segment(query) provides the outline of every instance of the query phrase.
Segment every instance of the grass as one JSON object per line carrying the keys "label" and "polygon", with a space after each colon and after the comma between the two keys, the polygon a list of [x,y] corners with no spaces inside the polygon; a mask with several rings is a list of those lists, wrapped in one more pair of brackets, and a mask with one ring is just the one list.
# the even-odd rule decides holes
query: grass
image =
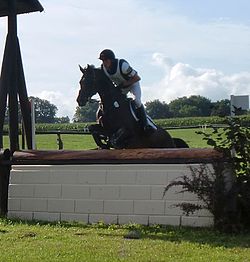
{"label": "grass", "polygon": [[[196,134],[196,131],[201,131],[201,129],[174,129],[176,130],[171,129],[173,130],[168,130],[168,131],[172,137],[181,138],[185,141],[186,141],[190,148],[204,148],[209,147],[206,142],[202,138],[202,136]],[[210,131],[213,129],[209,128],[207,130],[208,132],[212,132]]]}
{"label": "grass", "polygon": [[[0,219],[0,260],[5,262],[12,261],[24,262],[33,261],[54,261],[66,262],[77,261],[142,261],[210,261],[250,261],[250,234],[232,235],[225,235],[209,229],[198,229],[184,228],[164,227],[154,226],[148,227],[136,225],[126,225],[124,226],[112,225],[107,226],[102,224],[88,225],[69,223],[56,223],[58,224],[46,223],[13,221],[4,219]],[[140,239],[128,239],[123,237],[131,230],[136,230]]]}
{"label": "grass", "polygon": [[[72,134],[74,135],[61,135],[63,143],[63,148],[66,150],[80,150],[93,149],[97,147],[91,135],[78,135]],[[168,130],[172,137],[176,137],[184,139],[188,143],[190,147],[195,148],[203,148],[208,147],[206,141],[202,140],[201,136],[196,134],[195,132],[201,129],[179,129],[175,130]],[[36,135],[36,141],[37,149],[42,150],[42,149],[47,150],[58,150],[57,139],[57,135],[53,134],[54,135],[49,135]],[[8,148],[9,144],[8,137],[4,135],[4,148]],[[21,136],[19,140],[21,142]]]}

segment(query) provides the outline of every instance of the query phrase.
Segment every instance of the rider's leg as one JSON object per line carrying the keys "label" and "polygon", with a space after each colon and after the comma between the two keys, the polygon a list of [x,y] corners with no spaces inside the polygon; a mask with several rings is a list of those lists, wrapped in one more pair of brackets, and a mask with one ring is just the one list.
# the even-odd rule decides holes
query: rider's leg
{"label": "rider's leg", "polygon": [[142,127],[145,132],[151,131],[155,130],[148,124],[146,113],[143,105],[141,101],[141,90],[139,82],[137,82],[131,86],[130,92],[133,94],[135,103],[137,108],[138,116],[141,123]]}
{"label": "rider's leg", "polygon": [[142,105],[138,108],[137,109],[138,114],[139,118],[139,119],[141,122],[142,127],[145,132],[154,131],[153,127],[148,124],[148,122],[145,110],[143,105],[141,104]]}

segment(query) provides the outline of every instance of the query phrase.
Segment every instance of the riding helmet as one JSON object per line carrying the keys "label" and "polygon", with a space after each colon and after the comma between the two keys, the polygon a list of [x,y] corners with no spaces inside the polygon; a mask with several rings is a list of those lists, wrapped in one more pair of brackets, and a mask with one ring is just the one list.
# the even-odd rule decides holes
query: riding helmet
{"label": "riding helmet", "polygon": [[113,51],[109,49],[104,49],[100,54],[99,58],[100,60],[111,59],[111,60],[115,59],[115,55]]}

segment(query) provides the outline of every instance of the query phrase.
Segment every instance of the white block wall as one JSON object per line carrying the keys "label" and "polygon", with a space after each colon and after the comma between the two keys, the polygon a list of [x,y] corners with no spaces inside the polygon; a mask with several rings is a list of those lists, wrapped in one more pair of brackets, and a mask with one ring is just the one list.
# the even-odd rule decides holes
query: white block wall
{"label": "white block wall", "polygon": [[160,164],[141,165],[129,164],[127,165],[82,165],[48,166],[13,166],[11,173],[9,189],[8,213],[8,217],[26,219],[30,220],[34,219],[50,221],[79,221],[87,223],[93,223],[101,221],[108,223],[116,223],[121,224],[134,223],[147,225],[154,224],[193,226],[211,226],[213,223],[213,218],[211,214],[204,209],[188,217],[184,216],[182,212],[179,208],[173,207],[174,204],[186,201],[198,201],[196,197],[189,193],[182,194],[177,194],[178,188],[172,188],[163,196],[164,189],[169,182],[184,174],[190,173],[190,169],[187,165],[177,164]]}

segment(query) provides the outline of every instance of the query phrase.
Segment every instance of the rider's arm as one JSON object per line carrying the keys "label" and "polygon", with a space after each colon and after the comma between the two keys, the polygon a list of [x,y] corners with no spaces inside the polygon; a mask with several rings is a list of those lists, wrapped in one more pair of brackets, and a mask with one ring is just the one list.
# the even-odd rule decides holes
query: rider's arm
{"label": "rider's arm", "polygon": [[137,82],[141,80],[140,76],[137,73],[129,64],[127,61],[124,61],[122,64],[121,69],[122,73],[126,80],[124,80],[123,84],[123,88],[124,88],[128,87]]}
{"label": "rider's arm", "polygon": [[124,88],[128,87],[137,82],[141,80],[141,79],[137,73],[136,75],[135,75],[131,78],[128,80],[127,80],[124,82],[123,83]]}

